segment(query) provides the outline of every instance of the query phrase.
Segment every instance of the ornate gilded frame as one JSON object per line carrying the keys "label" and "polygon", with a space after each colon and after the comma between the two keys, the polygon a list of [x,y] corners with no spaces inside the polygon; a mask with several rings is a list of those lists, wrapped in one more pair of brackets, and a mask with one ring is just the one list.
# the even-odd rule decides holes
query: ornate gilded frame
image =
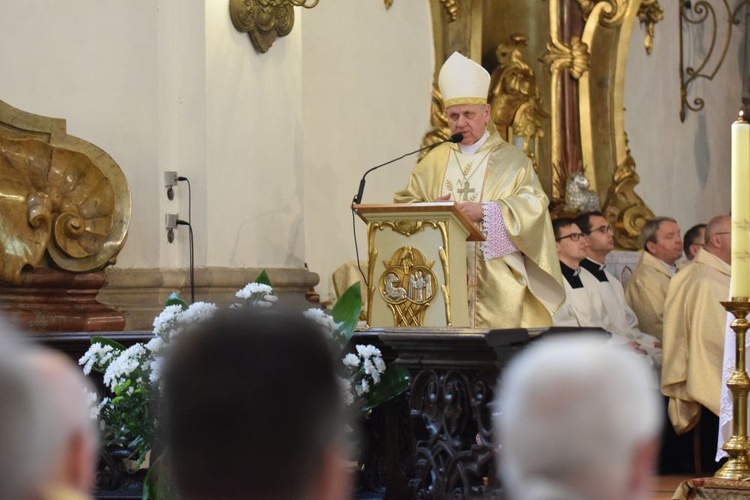
{"label": "ornate gilded frame", "polygon": [[[570,174],[582,170],[602,202],[602,210],[616,229],[615,236],[619,248],[636,249],[641,226],[654,215],[633,189],[639,180],[634,161],[629,152],[624,124],[624,80],[630,39],[636,18],[646,26],[646,49],[651,47],[655,23],[661,19],[661,8],[656,0],[550,0],[546,2],[518,2],[514,0],[431,0],[435,50],[435,79],[431,120],[433,127],[424,138],[425,145],[449,136],[436,82],[439,69],[447,56],[457,50],[479,62],[492,73],[512,66],[523,69],[527,84],[535,87],[538,95],[527,94],[527,102],[536,101],[533,126],[516,127],[527,131],[525,139],[535,139],[533,148],[528,147],[529,142],[518,141],[532,158],[543,187],[550,197],[552,211],[560,210],[563,204],[565,182]],[[495,49],[502,44],[514,51],[511,63],[500,61]],[[515,142],[513,136],[507,135],[506,139]],[[518,85],[510,91],[518,93]]]}

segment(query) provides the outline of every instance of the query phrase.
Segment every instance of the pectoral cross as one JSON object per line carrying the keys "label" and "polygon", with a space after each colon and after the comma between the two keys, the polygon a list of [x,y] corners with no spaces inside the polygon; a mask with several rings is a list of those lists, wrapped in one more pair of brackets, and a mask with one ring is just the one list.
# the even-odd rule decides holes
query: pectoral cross
{"label": "pectoral cross", "polygon": [[459,190],[458,188],[457,192],[460,196],[461,194],[460,201],[468,201],[468,196],[470,193],[474,193],[475,191],[474,189],[470,187],[469,181],[467,179],[462,185],[460,180],[457,182],[463,186]]}

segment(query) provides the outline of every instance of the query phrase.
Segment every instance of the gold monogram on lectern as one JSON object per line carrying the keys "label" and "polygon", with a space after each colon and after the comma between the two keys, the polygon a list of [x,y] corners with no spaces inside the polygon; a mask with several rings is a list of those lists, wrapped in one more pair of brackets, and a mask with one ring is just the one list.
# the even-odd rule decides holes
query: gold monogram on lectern
{"label": "gold monogram on lectern", "polygon": [[393,313],[395,326],[423,326],[425,312],[434,298],[439,287],[436,276],[431,269],[435,261],[427,262],[423,254],[416,248],[409,246],[405,246],[397,249],[390,261],[384,261],[385,270],[381,276],[379,289],[382,297]]}

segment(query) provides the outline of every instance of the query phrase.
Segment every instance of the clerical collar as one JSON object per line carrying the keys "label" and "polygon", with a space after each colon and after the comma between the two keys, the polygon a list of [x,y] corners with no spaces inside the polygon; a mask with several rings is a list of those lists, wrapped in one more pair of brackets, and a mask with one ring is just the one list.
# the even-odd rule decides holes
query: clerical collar
{"label": "clerical collar", "polygon": [[670,274],[670,275],[674,276],[678,270],[677,266],[675,265],[670,265],[663,261],[657,258],[657,259],[667,270]]}
{"label": "clerical collar", "polygon": [[476,153],[481,146],[485,143],[490,136],[489,132],[486,129],[483,135],[476,143],[466,146],[458,143],[460,149],[463,154],[472,154]]}
{"label": "clerical collar", "polygon": [[570,286],[574,289],[583,288],[583,284],[579,276],[580,272],[580,267],[574,270],[561,261],[560,262],[561,270],[564,277]]}
{"label": "clerical collar", "polygon": [[601,282],[607,282],[609,281],[604,270],[605,265],[596,262],[587,257],[581,262],[581,266],[592,274]]}

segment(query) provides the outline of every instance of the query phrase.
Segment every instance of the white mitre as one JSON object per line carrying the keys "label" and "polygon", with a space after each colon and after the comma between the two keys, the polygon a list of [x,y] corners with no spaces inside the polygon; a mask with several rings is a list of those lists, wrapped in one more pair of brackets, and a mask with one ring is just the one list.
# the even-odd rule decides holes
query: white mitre
{"label": "white mitre", "polygon": [[482,66],[458,52],[454,52],[445,62],[440,70],[438,82],[445,107],[463,104],[486,104],[490,82],[490,75]]}

